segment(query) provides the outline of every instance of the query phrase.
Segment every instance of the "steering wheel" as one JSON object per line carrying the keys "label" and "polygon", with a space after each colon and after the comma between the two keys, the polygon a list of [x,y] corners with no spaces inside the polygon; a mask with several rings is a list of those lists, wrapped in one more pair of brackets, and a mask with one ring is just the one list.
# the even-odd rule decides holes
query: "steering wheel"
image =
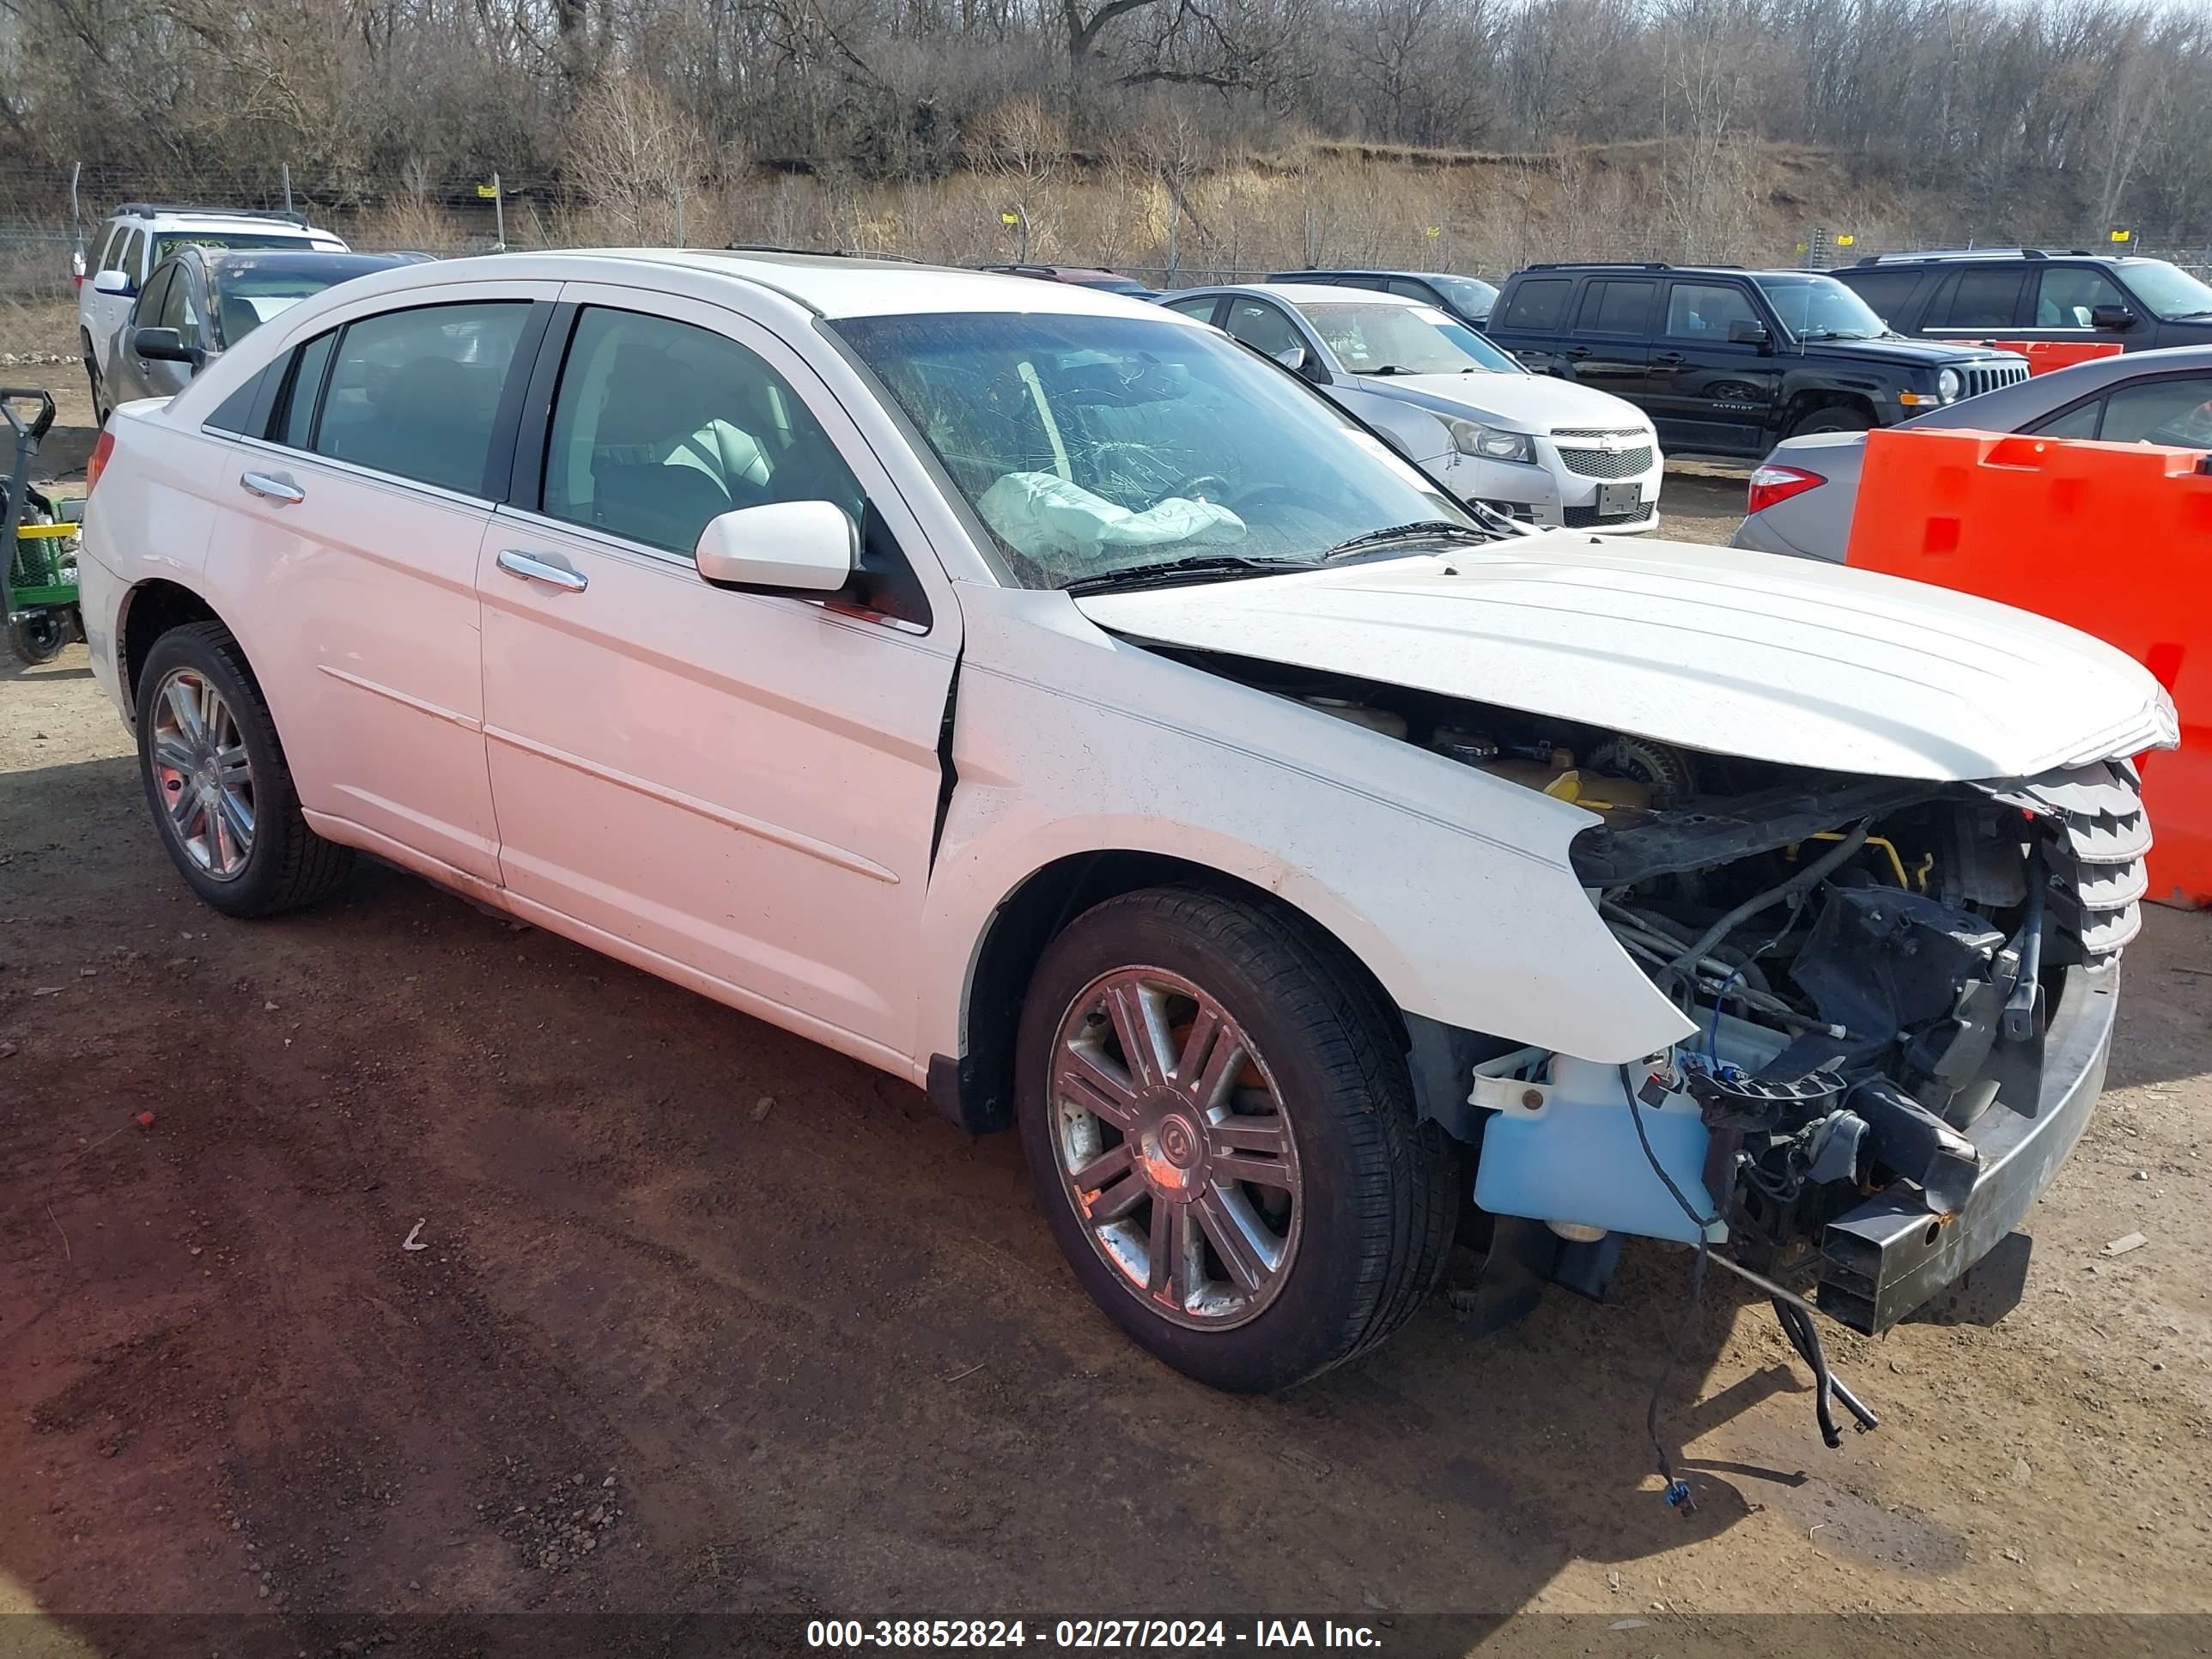
{"label": "steering wheel", "polygon": [[1320,495],[1286,484],[1269,483],[1256,485],[1225,505],[1243,516],[1253,507],[1270,502],[1278,502],[1325,516],[1333,514],[1337,509]]}
{"label": "steering wheel", "polygon": [[1227,505],[1225,498],[1232,493],[1232,487],[1225,477],[1215,473],[1203,473],[1190,476],[1178,482],[1156,499],[1155,502],[1177,497],[1195,500],[1203,496],[1218,505]]}

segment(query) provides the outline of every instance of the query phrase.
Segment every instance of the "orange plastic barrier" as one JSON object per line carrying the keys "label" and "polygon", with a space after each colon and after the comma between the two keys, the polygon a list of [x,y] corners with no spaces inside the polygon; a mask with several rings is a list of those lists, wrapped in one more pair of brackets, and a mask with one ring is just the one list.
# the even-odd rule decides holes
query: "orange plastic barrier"
{"label": "orange plastic barrier", "polygon": [[1990,340],[1959,342],[1963,344],[1978,344],[2019,354],[2027,360],[2032,377],[2083,362],[2121,355],[2124,348],[2118,343],[2087,342]]}
{"label": "orange plastic barrier", "polygon": [[2153,825],[2152,896],[2174,905],[2212,906],[2212,477],[2202,451],[1917,429],[1869,433],[1847,556],[1849,564],[1942,585],[2033,611],[2100,637],[2142,661],[2176,700],[2183,747],[2142,758],[2144,795]]}

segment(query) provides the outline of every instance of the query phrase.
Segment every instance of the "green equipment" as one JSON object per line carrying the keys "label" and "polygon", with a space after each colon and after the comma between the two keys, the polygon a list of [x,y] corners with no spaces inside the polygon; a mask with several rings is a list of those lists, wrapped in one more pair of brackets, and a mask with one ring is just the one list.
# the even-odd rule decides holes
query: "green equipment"
{"label": "green equipment", "polygon": [[[0,388],[0,410],[15,437],[12,473],[0,489],[0,546],[10,555],[0,562],[0,613],[4,613],[10,650],[27,666],[50,661],[82,630],[76,562],[82,502],[54,501],[30,488],[29,463],[56,416],[53,398],[42,389]],[[27,422],[17,405],[35,401],[40,412]]]}

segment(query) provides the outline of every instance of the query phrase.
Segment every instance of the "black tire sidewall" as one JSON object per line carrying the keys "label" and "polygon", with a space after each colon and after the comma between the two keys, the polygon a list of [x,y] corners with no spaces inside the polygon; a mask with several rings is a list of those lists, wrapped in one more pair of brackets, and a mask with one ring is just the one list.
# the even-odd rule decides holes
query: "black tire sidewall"
{"label": "black tire sidewall", "polygon": [[[185,626],[161,636],[150,649],[141,675],[137,735],[142,783],[162,843],[185,880],[203,901],[224,914],[243,916],[260,915],[278,906],[289,821],[298,817],[298,806],[276,736],[259,695],[199,628]],[[178,667],[188,667],[213,682],[233,712],[252,769],[255,799],[255,834],[244,872],[230,880],[218,880],[198,868],[178,839],[155,773],[151,750],[155,692],[166,677]]]}
{"label": "black tire sidewall", "polygon": [[[1279,988],[1263,983],[1247,952],[1176,924],[1173,903],[1143,903],[1193,897],[1170,890],[1110,902],[1073,922],[1047,949],[1025,999],[1017,1046],[1016,1116],[1038,1197],[1056,1241],[1088,1293],[1132,1339],[1175,1368],[1214,1387],[1247,1392],[1285,1389],[1337,1361],[1354,1347],[1375,1304],[1371,1255],[1389,1244],[1359,1214],[1353,1195],[1362,1167],[1377,1164],[1373,1146],[1347,1133],[1344,1114],[1388,1109],[1380,1103],[1354,1097],[1320,1054],[1316,1036],[1285,1006]],[[1225,1331],[1183,1328],[1151,1311],[1099,1255],[1066,1191],[1053,1132],[1049,1079],[1054,1039],[1068,1006],[1097,976],[1137,964],[1165,969],[1203,988],[1224,1003],[1252,1038],[1279,1091],[1297,1148],[1302,1185],[1300,1235],[1289,1279],[1259,1316]],[[1334,1004],[1343,1019],[1362,1018],[1361,995],[1346,986]]]}
{"label": "black tire sidewall", "polygon": [[1873,429],[1875,422],[1862,411],[1831,407],[1814,411],[1804,417],[1792,428],[1789,435],[1793,437],[1826,434],[1863,432]]}
{"label": "black tire sidewall", "polygon": [[[66,616],[49,611],[8,625],[9,645],[12,654],[25,666],[37,666],[55,659],[71,640],[71,629]],[[41,641],[38,637],[40,630],[52,629],[48,640]]]}

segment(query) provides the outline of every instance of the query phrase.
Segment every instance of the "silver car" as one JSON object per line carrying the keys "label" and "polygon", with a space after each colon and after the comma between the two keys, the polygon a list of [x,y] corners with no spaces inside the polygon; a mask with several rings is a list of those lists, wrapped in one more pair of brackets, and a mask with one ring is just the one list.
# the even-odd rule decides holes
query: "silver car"
{"label": "silver car", "polygon": [[[2116,356],[2041,375],[1905,421],[1894,430],[1918,427],[2212,449],[2212,347],[2191,346]],[[1787,440],[1777,447],[1751,477],[1747,516],[1731,543],[1735,547],[1844,562],[1846,559],[1867,435],[1863,433],[1828,433]]]}
{"label": "silver car", "polygon": [[1269,283],[1210,288],[1164,296],[1162,305],[1219,326],[1248,346],[1285,364],[1390,441],[1457,500],[1481,502],[1525,526],[1640,532],[1656,527],[1663,462],[1650,417],[1631,403],[1596,388],[1528,371],[1515,358],[1434,306],[1391,294],[1312,283]]}
{"label": "silver car", "polygon": [[311,295],[358,276],[428,258],[421,253],[364,254],[311,251],[205,248],[193,244],[178,250],[155,268],[110,344],[105,390],[112,405],[136,398],[173,396],[204,367],[258,325]]}

